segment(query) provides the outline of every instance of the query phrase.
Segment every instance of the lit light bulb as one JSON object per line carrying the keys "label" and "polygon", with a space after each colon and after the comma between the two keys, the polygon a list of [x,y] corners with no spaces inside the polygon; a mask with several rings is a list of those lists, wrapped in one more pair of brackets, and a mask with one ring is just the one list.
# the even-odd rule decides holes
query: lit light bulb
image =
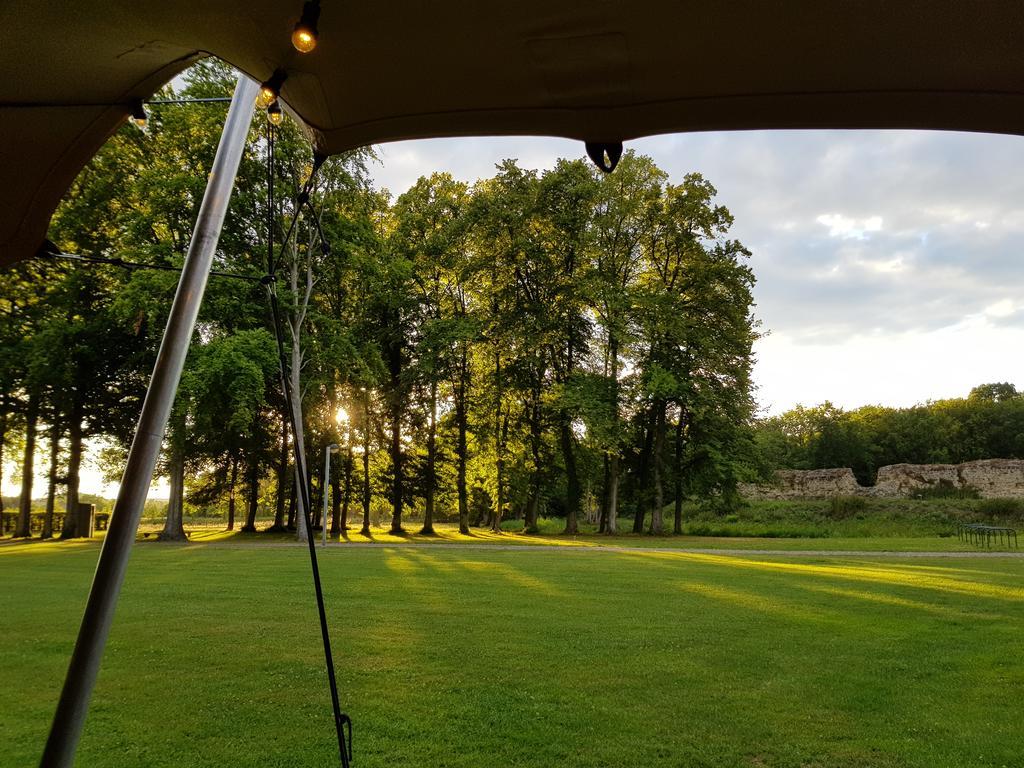
{"label": "lit light bulb", "polygon": [[131,120],[140,128],[144,129],[147,124],[147,114],[141,100],[132,103]]}
{"label": "lit light bulb", "polygon": [[294,47],[301,53],[309,53],[316,47],[317,37],[313,31],[298,24],[292,34],[291,39]]}
{"label": "lit light bulb", "polygon": [[346,410],[341,406],[337,411],[335,418],[336,422],[340,425],[348,422],[349,416]]}
{"label": "lit light bulb", "polygon": [[283,111],[278,101],[274,100],[267,108],[267,115],[269,122],[275,126],[279,126],[283,121]]}
{"label": "lit light bulb", "polygon": [[315,49],[318,41],[318,31],[317,27],[320,13],[319,0],[307,0],[303,7],[301,16],[294,28],[291,38],[293,46],[301,53],[309,53]]}
{"label": "lit light bulb", "polygon": [[284,70],[278,68],[268,80],[261,84],[260,90],[255,102],[257,108],[262,109],[266,109],[279,97],[281,88],[287,76]]}
{"label": "lit light bulb", "polygon": [[255,103],[257,108],[262,109],[266,109],[277,99],[277,94],[266,85],[262,85]]}

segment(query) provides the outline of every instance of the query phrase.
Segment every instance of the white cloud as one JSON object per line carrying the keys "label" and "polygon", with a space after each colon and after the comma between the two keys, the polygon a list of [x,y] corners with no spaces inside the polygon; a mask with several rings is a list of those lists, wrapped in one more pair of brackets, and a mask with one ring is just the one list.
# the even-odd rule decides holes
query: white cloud
{"label": "white cloud", "polygon": [[1016,308],[1010,299],[1003,299],[984,308],[984,314],[995,318],[1002,318],[1011,316],[1016,310]]}
{"label": "white cloud", "polygon": [[844,239],[850,239],[865,240],[868,233],[882,231],[883,218],[879,216],[871,216],[860,220],[840,214],[823,214],[816,217],[817,222],[829,228],[829,236]]}

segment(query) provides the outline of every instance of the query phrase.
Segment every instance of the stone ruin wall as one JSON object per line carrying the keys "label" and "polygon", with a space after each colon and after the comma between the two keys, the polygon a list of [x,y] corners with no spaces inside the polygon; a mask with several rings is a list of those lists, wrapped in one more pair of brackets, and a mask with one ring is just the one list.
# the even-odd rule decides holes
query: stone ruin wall
{"label": "stone ruin wall", "polygon": [[774,483],[763,485],[746,484],[739,487],[740,494],[747,499],[789,500],[794,499],[818,499],[847,495],[886,498],[906,497],[915,491],[947,483],[956,488],[974,487],[982,498],[1024,498],[1024,460],[989,459],[959,464],[898,464],[881,467],[878,471],[875,486],[860,486],[850,468],[806,470],[776,470]]}

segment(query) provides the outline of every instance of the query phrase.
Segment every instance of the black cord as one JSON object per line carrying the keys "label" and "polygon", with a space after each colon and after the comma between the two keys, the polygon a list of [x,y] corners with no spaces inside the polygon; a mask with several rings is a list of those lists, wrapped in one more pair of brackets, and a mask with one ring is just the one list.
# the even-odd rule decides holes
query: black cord
{"label": "black cord", "polygon": [[202,98],[157,99],[150,100],[143,102],[148,105],[172,105],[195,104],[229,103],[233,99],[230,97],[206,97]]}
{"label": "black cord", "polygon": [[[45,101],[26,102],[22,101],[12,101],[8,102],[0,102],[0,109],[35,109],[68,108],[124,107],[131,108],[133,102],[116,101],[112,102],[79,102]],[[203,98],[160,99],[144,101],[145,104],[191,104],[226,103],[231,101],[231,97],[207,97]]]}
{"label": "black cord", "polygon": [[[169,265],[151,264],[132,262],[119,258],[92,256],[59,252],[50,252],[42,251],[36,255],[44,258],[69,260],[90,263],[106,264],[130,270],[150,270],[176,272],[180,273],[183,269]],[[258,276],[230,273],[215,270],[211,270],[209,274],[214,276],[253,282],[261,282],[262,278]]]}
{"label": "black cord", "polygon": [[[298,433],[298,414],[300,409],[290,384],[283,334],[283,327],[276,286],[273,240],[274,228],[274,127],[270,125],[268,140],[268,233],[267,275],[264,279],[270,305],[278,351],[280,377],[285,398],[289,425],[292,430],[298,489],[303,509],[303,518],[306,528],[309,553],[335,724],[342,768],[348,768],[352,759],[352,723],[350,717],[341,710],[317,556],[311,516],[310,496],[304,452],[299,448]],[[301,200],[307,201],[315,176],[324,160],[319,157],[300,195],[300,205],[296,207],[282,247],[287,246],[302,208]]]}

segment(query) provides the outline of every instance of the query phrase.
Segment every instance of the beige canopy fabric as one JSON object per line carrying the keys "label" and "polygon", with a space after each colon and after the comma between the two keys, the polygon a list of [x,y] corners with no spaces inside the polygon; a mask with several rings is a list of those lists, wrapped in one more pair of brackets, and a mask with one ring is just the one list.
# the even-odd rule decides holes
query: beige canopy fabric
{"label": "beige canopy fabric", "polygon": [[262,81],[280,66],[289,72],[281,96],[306,123],[317,149],[330,154],[363,144],[426,137],[505,134],[552,135],[595,141],[616,141],[665,132],[784,128],[916,128],[1024,134],[1024,4],[1017,0],[716,0],[464,0],[322,0],[319,46],[307,56],[293,50],[289,36],[302,8],[302,0],[77,0],[4,0],[0,16],[0,265],[32,255],[41,243],[54,208],[78,172],[128,114],[133,99],[146,97],[201,55],[216,55]]}

